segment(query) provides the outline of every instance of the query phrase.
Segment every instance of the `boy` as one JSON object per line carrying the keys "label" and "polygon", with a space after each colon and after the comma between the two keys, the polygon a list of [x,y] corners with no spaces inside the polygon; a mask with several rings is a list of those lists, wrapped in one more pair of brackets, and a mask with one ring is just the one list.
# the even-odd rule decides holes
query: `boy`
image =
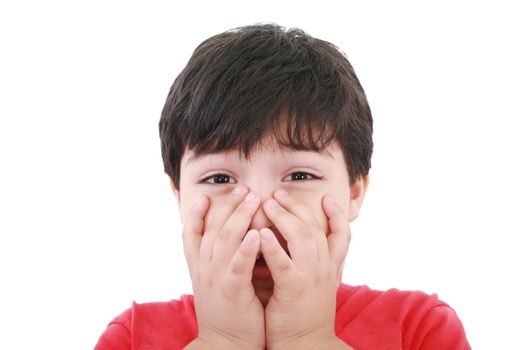
{"label": "boy", "polygon": [[184,250],[195,293],[170,302],[137,304],[111,322],[95,349],[449,349],[470,349],[461,323],[453,310],[434,295],[430,296],[420,292],[374,291],[365,286],[353,287],[341,283],[342,270],[350,239],[349,223],[357,217],[367,189],[372,149],[372,117],[364,92],[347,58],[332,44],[311,37],[297,29],[287,31],[275,25],[257,25],[239,28],[211,37],[199,46],[171,88],[159,124],[164,168],[178,202],[183,226]]}

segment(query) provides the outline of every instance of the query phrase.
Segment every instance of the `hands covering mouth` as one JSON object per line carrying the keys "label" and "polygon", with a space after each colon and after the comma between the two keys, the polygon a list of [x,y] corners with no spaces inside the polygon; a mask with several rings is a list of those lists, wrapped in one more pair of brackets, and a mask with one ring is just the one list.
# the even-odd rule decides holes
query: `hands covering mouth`
{"label": "hands covering mouth", "polygon": [[[346,215],[332,198],[325,196],[321,203],[328,223],[330,235],[326,235],[325,230],[308,207],[292,196],[276,192],[274,197],[264,200],[263,211],[273,224],[270,228],[250,229],[252,218],[261,203],[260,198],[243,186],[235,189],[224,203],[209,217],[209,224],[205,228],[205,219],[210,203],[205,195],[194,204],[183,231],[183,241],[194,292],[195,309],[199,319],[199,332],[215,335],[220,340],[226,333],[233,334],[240,329],[245,329],[244,338],[228,339],[228,345],[240,341],[244,344],[259,343],[258,348],[264,348],[264,344],[271,344],[267,348],[277,348],[276,344],[282,344],[281,349],[304,348],[304,344],[330,343],[337,340],[333,324],[335,317],[337,288],[341,279],[342,267],[351,237]],[[266,293],[266,287],[272,288],[263,302],[257,292]],[[291,344],[289,339],[302,339],[301,344]],[[227,329],[218,335],[217,329]]]}

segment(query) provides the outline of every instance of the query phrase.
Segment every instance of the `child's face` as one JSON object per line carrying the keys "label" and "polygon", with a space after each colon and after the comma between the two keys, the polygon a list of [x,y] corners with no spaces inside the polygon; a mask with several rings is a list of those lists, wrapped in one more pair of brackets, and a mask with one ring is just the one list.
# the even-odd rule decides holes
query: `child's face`
{"label": "child's face", "polygon": [[[285,190],[308,208],[328,235],[328,221],[322,207],[322,198],[326,195],[331,195],[347,215],[349,222],[353,221],[358,215],[368,183],[368,177],[359,179],[351,187],[347,168],[341,148],[335,143],[325,149],[326,154],[312,151],[298,151],[280,147],[274,141],[272,146],[265,146],[254,149],[248,160],[240,156],[238,149],[212,154],[207,154],[190,161],[193,151],[186,152],[181,160],[180,191],[175,190],[172,182],[172,187],[178,200],[181,219],[183,223],[199,194],[204,194],[210,199],[210,206],[206,215],[205,226],[208,219],[234,189],[236,185],[241,184],[259,195],[261,204],[251,221],[249,229],[270,228],[276,235],[283,248],[288,251],[286,241],[265,214],[262,207],[264,201],[272,197],[277,190]],[[271,281],[253,281],[256,289],[270,289],[273,284]]]}

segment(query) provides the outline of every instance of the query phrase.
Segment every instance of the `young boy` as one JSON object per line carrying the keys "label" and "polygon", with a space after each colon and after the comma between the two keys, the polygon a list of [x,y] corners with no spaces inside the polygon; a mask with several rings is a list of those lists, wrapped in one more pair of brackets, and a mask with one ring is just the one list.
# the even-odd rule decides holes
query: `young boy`
{"label": "young boy", "polygon": [[433,295],[392,289],[385,292],[372,290],[365,286],[354,287],[341,283],[342,271],[351,236],[348,223],[356,220],[367,189],[372,149],[372,117],[364,91],[346,57],[332,44],[312,37],[297,29],[287,31],[275,25],[257,25],[239,28],[211,37],[199,46],[170,89],[159,125],[164,167],[178,202],[183,226],[184,250],[195,293],[169,302],[137,304],[111,322],[95,349],[286,349],[470,349],[463,327],[454,310]]}

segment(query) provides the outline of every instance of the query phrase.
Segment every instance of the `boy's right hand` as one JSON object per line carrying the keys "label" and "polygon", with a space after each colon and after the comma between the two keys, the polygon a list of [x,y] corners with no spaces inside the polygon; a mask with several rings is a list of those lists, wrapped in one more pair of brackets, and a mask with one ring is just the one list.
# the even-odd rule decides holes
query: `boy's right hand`
{"label": "boy's right hand", "polygon": [[260,244],[259,232],[253,229],[246,233],[260,202],[258,196],[252,193],[248,194],[245,187],[238,186],[219,207],[214,207],[208,218],[206,232],[204,232],[205,215],[209,206],[209,200],[204,194],[196,203],[186,219],[183,232],[184,250],[192,281],[198,326],[198,342],[207,344],[206,349],[265,349],[265,322],[264,309],[256,295],[252,283],[252,273]]}

